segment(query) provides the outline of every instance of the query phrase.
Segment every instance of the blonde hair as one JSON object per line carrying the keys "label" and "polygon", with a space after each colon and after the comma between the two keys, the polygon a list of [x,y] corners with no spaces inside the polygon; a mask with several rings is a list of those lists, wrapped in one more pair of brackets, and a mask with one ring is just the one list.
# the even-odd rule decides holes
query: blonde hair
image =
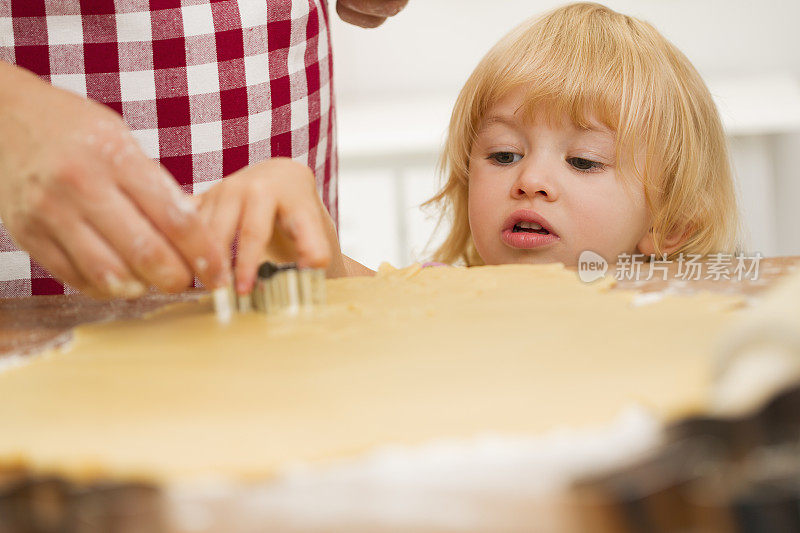
{"label": "blonde hair", "polygon": [[[473,242],[468,219],[469,163],[471,149],[479,128],[491,105],[515,88],[526,87],[526,108],[532,109],[537,103],[546,103],[549,114],[566,114],[578,127],[588,127],[593,117],[615,132],[617,164],[623,175],[633,176],[642,184],[655,238],[656,252],[661,255],[666,235],[684,234],[686,240],[669,255],[688,254],[732,253],[738,248],[739,219],[725,136],[714,102],[703,80],[685,56],[650,24],[594,3],[575,3],[558,8],[538,18],[527,20],[501,39],[483,58],[462,89],[453,110],[440,166],[446,181],[442,189],[423,205],[442,207],[440,223],[451,222],[451,231],[433,257],[447,263],[483,264]],[[643,169],[635,161],[636,151],[645,152]]]}

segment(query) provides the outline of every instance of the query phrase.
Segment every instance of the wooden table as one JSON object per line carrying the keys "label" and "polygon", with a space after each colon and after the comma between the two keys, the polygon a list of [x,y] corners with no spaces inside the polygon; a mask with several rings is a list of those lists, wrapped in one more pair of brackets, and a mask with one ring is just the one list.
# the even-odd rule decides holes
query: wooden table
{"label": "wooden table", "polygon": [[[11,354],[24,355],[62,344],[70,338],[71,328],[84,323],[137,317],[170,303],[195,299],[205,294],[199,290],[174,295],[150,294],[136,300],[120,300],[98,301],[79,295],[42,296],[11,299],[0,299],[0,356]],[[683,280],[677,277],[679,264],[673,262],[669,267],[666,282],[660,274],[646,281],[646,267],[642,268],[643,275],[639,281],[625,279],[619,280],[615,288],[639,290],[643,292],[658,292],[691,293],[701,291],[733,293],[748,296],[756,296],[780,277],[800,267],[800,256],[765,258],[760,260],[758,276],[756,280],[716,279]],[[607,275],[616,277],[615,272],[609,271]]]}

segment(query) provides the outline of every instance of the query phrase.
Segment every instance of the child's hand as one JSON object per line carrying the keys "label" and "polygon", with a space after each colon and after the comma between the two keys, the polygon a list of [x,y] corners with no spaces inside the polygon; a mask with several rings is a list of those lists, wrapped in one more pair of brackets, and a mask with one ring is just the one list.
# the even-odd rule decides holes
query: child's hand
{"label": "child's hand", "polygon": [[201,214],[216,241],[229,251],[235,236],[239,236],[235,275],[237,293],[243,294],[252,290],[258,265],[267,259],[279,262],[297,262],[299,267],[328,268],[329,274],[336,275],[342,268],[342,259],[335,228],[316,191],[314,175],[308,167],[291,159],[273,158],[244,169],[228,177],[198,197]]}

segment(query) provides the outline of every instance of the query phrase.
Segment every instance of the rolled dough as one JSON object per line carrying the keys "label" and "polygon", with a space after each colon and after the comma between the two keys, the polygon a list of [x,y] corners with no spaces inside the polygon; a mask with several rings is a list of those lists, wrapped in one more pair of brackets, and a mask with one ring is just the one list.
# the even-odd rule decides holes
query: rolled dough
{"label": "rolled dough", "polygon": [[669,296],[647,305],[632,305],[636,293],[608,290],[609,283],[584,284],[560,265],[511,265],[468,268],[385,269],[375,277],[328,280],[328,305],[307,316],[293,318],[238,314],[228,326],[217,324],[208,299],[173,307],[145,319],[78,327],[70,350],[50,352],[0,374],[0,465],[20,463],[36,471],[76,477],[130,478],[169,481],[211,476],[242,480],[265,479],[296,463],[320,463],[355,455],[388,443],[415,444],[439,438],[461,438],[489,432],[526,436],[561,426],[578,427],[610,421],[630,403],[642,404],[664,419],[702,408],[708,400],[714,337],[733,315],[738,298],[723,295]]}

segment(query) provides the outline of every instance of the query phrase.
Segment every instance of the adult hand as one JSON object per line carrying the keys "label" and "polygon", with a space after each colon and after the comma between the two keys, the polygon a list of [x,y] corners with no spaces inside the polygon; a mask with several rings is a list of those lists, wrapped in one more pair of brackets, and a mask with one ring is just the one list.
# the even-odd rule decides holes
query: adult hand
{"label": "adult hand", "polygon": [[395,15],[401,11],[407,4],[409,0],[337,0],[337,13],[343,21],[365,28],[374,28],[380,26],[387,18]]}
{"label": "adult hand", "polygon": [[169,174],[144,154],[120,117],[104,106],[47,84],[28,72],[0,61],[0,170],[0,216],[14,241],[59,279],[95,297],[133,297],[141,295],[149,284],[169,293],[187,289],[195,273],[207,287],[218,287],[230,280],[230,272],[222,251],[207,232],[191,198],[183,193]]}
{"label": "adult hand", "polygon": [[345,274],[344,266],[335,227],[316,190],[314,175],[309,167],[287,158],[272,158],[238,171],[220,182],[198,197],[201,215],[211,229],[212,234],[223,249],[229,250],[238,233],[238,246],[235,273],[237,293],[244,294],[252,290],[259,263],[267,259],[279,262],[297,262],[299,267],[327,268],[329,276],[340,276]]}

